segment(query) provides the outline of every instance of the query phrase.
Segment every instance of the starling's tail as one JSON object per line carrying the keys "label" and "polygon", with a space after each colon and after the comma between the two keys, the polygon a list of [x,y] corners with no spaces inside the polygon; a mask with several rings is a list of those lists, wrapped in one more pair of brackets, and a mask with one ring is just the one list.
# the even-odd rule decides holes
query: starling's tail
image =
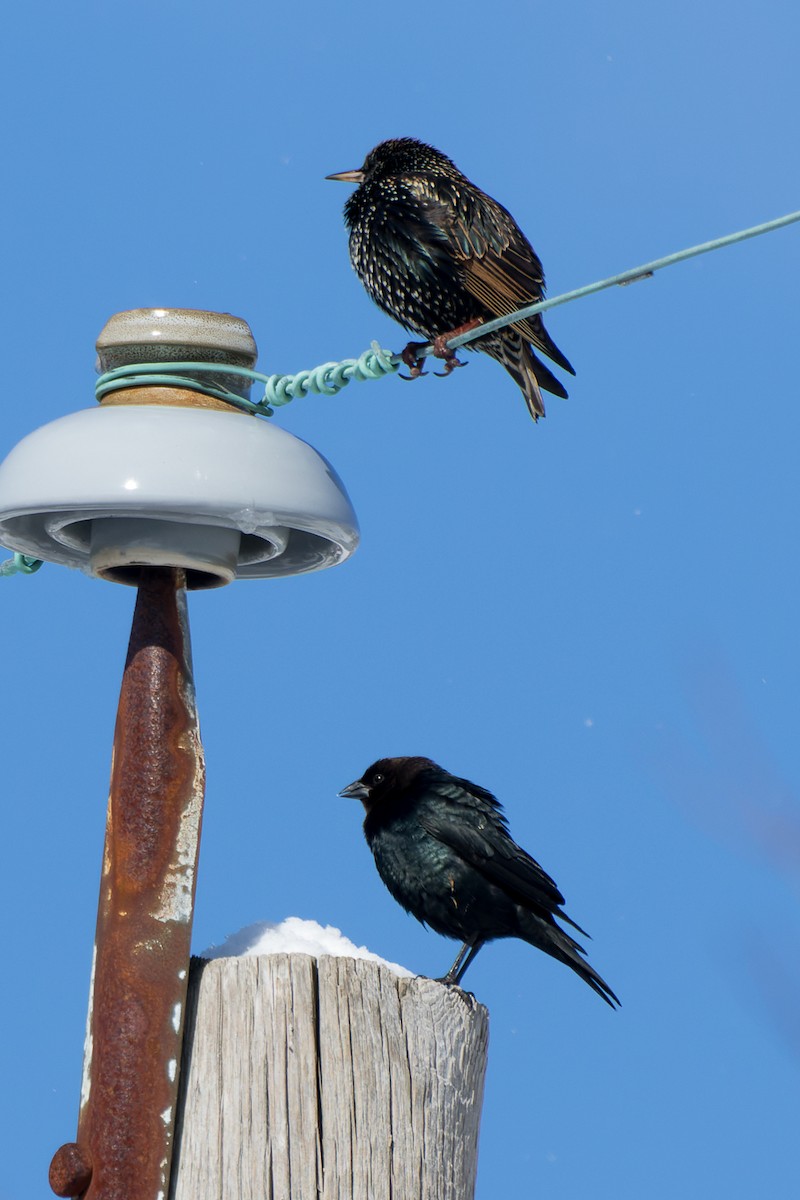
{"label": "starling's tail", "polygon": [[531,342],[536,349],[548,357],[563,369],[575,376],[575,371],[571,364],[552,339],[545,327],[541,314],[535,314],[534,316],[518,323],[514,327],[522,336],[525,340]]}
{"label": "starling's tail", "polygon": [[481,340],[474,347],[487,353],[503,365],[523,392],[529,411],[534,421],[545,415],[545,408],[540,388],[566,399],[568,394],[560,382],[534,353],[531,347],[516,331],[507,330]]}
{"label": "starling's tail", "polygon": [[613,1008],[619,1005],[620,1001],[610,987],[586,960],[583,956],[586,951],[555,923],[535,915],[526,910],[518,910],[520,917],[520,937],[570,967],[599,995]]}

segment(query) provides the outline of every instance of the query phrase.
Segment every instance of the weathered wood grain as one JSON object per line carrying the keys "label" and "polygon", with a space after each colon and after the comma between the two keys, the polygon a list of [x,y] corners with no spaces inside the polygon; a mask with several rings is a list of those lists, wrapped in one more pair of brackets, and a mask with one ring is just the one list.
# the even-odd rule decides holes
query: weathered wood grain
{"label": "weathered wood grain", "polygon": [[488,1013],[469,995],[430,980],[401,978],[373,962],[345,958],[282,954],[192,962],[170,1200],[471,1200],[474,1192],[478,1134],[488,1040]]}

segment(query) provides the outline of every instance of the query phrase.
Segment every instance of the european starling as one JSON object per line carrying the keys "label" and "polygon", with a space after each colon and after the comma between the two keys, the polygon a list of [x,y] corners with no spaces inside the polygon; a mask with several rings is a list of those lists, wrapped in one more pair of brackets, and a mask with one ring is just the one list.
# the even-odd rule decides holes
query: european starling
{"label": "european starling", "polygon": [[[361,168],[326,176],[330,179],[359,184],[344,206],[352,265],[373,301],[402,325],[434,342],[436,355],[445,359],[446,373],[461,362],[443,344],[461,330],[513,311],[544,298],[544,276],[540,260],[508,211],[467,179],[444,153],[411,137],[380,142],[367,156]],[[534,421],[545,414],[540,388],[566,399],[567,391],[533,351],[533,346],[571,374],[575,371],[547,333],[540,314],[470,343],[470,348],[484,351],[502,364],[520,387]],[[409,343],[403,355],[414,376],[421,374],[417,343]]]}
{"label": "european starling", "polygon": [[420,921],[444,936],[460,939],[464,943],[450,970],[441,982],[457,985],[482,946],[492,939],[517,936],[570,967],[613,1008],[619,1002],[613,991],[582,956],[586,952],[553,918],[563,921],[585,936],[589,936],[561,910],[564,899],[556,885],[535,860],[512,840],[499,802],[490,792],[463,778],[456,777],[423,756],[381,759],[338,795],[362,800],[367,813],[363,828],[381,878],[394,898]]}

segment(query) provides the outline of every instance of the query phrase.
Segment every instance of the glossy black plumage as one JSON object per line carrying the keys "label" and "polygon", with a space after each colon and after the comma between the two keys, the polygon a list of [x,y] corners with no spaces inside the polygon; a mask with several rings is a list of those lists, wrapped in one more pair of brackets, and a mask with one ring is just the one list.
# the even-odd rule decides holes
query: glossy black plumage
{"label": "glossy black plumage", "polygon": [[[539,258],[507,210],[468,180],[445,154],[410,137],[382,142],[368,154],[361,169],[331,175],[326,178],[359,184],[345,205],[345,220],[350,232],[350,256],[353,267],[375,303],[409,329],[432,341],[469,323],[508,314],[544,297],[544,275]],[[502,364],[522,390],[534,421],[545,414],[540,388],[565,398],[568,392],[533,351],[533,346],[573,375],[575,371],[547,333],[540,314],[471,343],[469,347],[486,352]]]}
{"label": "glossy black plumage", "polygon": [[556,924],[556,917],[588,937],[562,910],[564,899],[554,881],[511,837],[500,804],[491,793],[465,779],[456,777],[425,757],[380,759],[339,795],[361,799],[367,813],[363,828],[381,878],[395,899],[416,918],[444,936],[460,939],[464,944],[444,982],[457,984],[483,944],[496,938],[518,937],[569,966],[613,1008],[619,1001],[609,986],[581,955],[585,953],[575,940]]}

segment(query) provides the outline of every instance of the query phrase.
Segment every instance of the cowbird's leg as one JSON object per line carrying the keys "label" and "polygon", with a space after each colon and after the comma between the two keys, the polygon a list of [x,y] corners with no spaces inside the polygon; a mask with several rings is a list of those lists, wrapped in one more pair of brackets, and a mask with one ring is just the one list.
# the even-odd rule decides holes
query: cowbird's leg
{"label": "cowbird's leg", "polygon": [[459,986],[467,969],[473,961],[484,944],[484,940],[480,940],[473,945],[466,958],[461,965],[458,971],[454,982]]}
{"label": "cowbird's leg", "polygon": [[483,323],[483,318],[476,318],[438,336],[433,341],[433,355],[444,360],[444,372],[435,372],[440,378],[448,375],[457,367],[461,367],[467,364],[457,358],[456,351],[448,348],[446,344],[449,340],[473,329]]}
{"label": "cowbird's leg", "polygon": [[418,378],[425,373],[424,368],[424,358],[419,358],[419,351],[428,345],[426,342],[409,342],[401,353],[400,357],[409,369],[409,376],[399,376],[406,381]]}
{"label": "cowbird's leg", "polygon": [[437,978],[437,982],[448,984],[454,984],[457,979],[457,971],[468,952],[471,948],[469,943],[464,943],[461,947],[455,960],[447,974],[443,977]]}
{"label": "cowbird's leg", "polygon": [[464,943],[447,975],[436,981],[446,984],[459,984],[468,967],[484,944],[483,939],[474,944]]}

